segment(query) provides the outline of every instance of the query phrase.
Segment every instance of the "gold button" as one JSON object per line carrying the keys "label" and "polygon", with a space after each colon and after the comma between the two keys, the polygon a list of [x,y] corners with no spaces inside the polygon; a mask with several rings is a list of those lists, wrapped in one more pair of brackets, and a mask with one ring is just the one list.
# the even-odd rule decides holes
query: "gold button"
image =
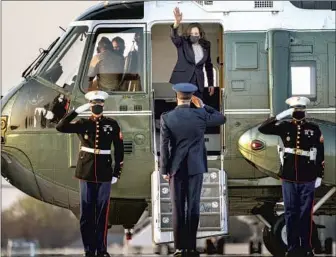
{"label": "gold button", "polygon": [[300,131],[298,131],[298,134],[300,134]]}
{"label": "gold button", "polygon": [[297,145],[298,144],[301,142],[297,141]]}
{"label": "gold button", "polygon": [[97,133],[96,137],[98,138],[99,136]]}
{"label": "gold button", "polygon": [[297,140],[298,139],[301,137],[297,136]]}
{"label": "gold button", "polygon": [[296,148],[299,149],[300,148],[298,144]]}
{"label": "gold button", "polygon": [[299,125],[298,128],[299,131],[301,129]]}
{"label": "gold button", "polygon": [[98,146],[99,145],[95,145],[96,149]]}
{"label": "gold button", "polygon": [[98,143],[98,140],[95,141]]}
{"label": "gold button", "polygon": [[99,128],[99,125],[95,126],[98,128]]}

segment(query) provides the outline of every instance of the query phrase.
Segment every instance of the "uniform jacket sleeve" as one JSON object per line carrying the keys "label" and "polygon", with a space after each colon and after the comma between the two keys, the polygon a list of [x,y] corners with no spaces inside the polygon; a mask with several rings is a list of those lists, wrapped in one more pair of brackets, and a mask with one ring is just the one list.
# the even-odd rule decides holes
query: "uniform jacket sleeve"
{"label": "uniform jacket sleeve", "polygon": [[170,26],[171,28],[170,36],[172,41],[176,47],[177,47],[181,46],[182,42],[182,37],[178,35],[178,27],[176,28],[174,28],[174,24],[173,24]]}
{"label": "uniform jacket sleeve", "polygon": [[280,136],[281,134],[281,132],[285,123],[280,121],[279,125],[275,123],[279,122],[275,117],[271,117],[265,121],[258,127],[258,131],[264,134],[271,135],[276,135]]}
{"label": "uniform jacket sleeve", "polygon": [[113,175],[115,177],[120,178],[121,172],[122,172],[124,155],[124,149],[123,138],[122,133],[118,124],[116,122],[116,133],[114,136],[113,141],[114,151],[114,155],[115,165]]}
{"label": "uniform jacket sleeve", "polygon": [[324,139],[322,133],[318,127],[317,133],[318,137],[317,138],[316,148],[317,148],[316,162],[317,168],[317,177],[323,178],[324,176]]}
{"label": "uniform jacket sleeve", "polygon": [[161,121],[160,128],[160,171],[162,175],[168,175],[170,172],[170,153],[169,149],[170,133],[169,129],[166,125],[164,118],[164,115],[162,115],[161,118],[160,123]]}
{"label": "uniform jacket sleeve", "polygon": [[71,123],[72,120],[77,117],[78,114],[77,114],[74,109],[73,111],[69,112],[65,117],[60,120],[56,127],[56,130],[63,133],[84,133],[85,131],[85,127],[82,120],[81,119],[74,123]]}
{"label": "uniform jacket sleeve", "polygon": [[206,112],[205,114],[206,124],[207,127],[219,126],[225,123],[226,121],[226,117],[221,113],[215,109],[207,105],[204,105],[204,108]]}
{"label": "uniform jacket sleeve", "polygon": [[208,83],[208,87],[213,87],[214,85],[214,80],[213,65],[211,59],[211,45],[209,41],[208,53],[208,57],[205,63],[205,67]]}

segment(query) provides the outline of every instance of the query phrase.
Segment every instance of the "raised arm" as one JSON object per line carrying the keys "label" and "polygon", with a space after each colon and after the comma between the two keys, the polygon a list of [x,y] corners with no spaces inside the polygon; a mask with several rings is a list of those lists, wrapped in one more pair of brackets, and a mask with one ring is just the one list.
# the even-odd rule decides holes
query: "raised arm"
{"label": "raised arm", "polygon": [[174,12],[175,22],[171,26],[170,36],[172,41],[176,47],[179,47],[182,43],[182,37],[178,35],[178,28],[180,23],[182,19],[182,14],[179,9],[180,8],[176,7],[173,12]]}
{"label": "raised arm", "polygon": [[170,154],[169,150],[170,132],[168,127],[167,127],[164,119],[164,115],[161,116],[160,125],[160,169],[161,175],[168,175],[170,172],[170,164],[169,166]]}
{"label": "raised arm", "polygon": [[293,107],[282,112],[275,117],[272,117],[263,122],[258,129],[259,132],[264,134],[273,135],[280,135],[282,130],[282,125],[285,123],[281,123],[281,122],[277,124],[277,122],[286,117],[292,115],[293,111]]}
{"label": "raised arm", "polygon": [[206,112],[205,117],[206,121],[206,125],[207,127],[211,127],[223,125],[226,121],[226,117],[221,113],[215,109],[210,106],[206,105],[203,106],[203,107]]}
{"label": "raised arm", "polygon": [[114,157],[115,163],[113,175],[115,177],[120,178],[121,172],[122,172],[124,156],[124,149],[123,138],[122,133],[118,124],[116,122],[116,126],[115,133],[113,140],[114,150]]}

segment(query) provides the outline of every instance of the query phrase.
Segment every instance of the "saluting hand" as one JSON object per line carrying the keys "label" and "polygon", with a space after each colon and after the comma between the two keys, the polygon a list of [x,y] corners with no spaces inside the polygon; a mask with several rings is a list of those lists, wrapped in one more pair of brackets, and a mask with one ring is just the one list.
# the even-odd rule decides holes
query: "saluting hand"
{"label": "saluting hand", "polygon": [[191,102],[198,108],[202,108],[204,104],[203,105],[203,101],[199,98],[193,95],[191,99]]}
{"label": "saluting hand", "polygon": [[288,116],[291,116],[293,114],[294,108],[289,108],[291,109],[288,109],[282,112],[275,117],[277,118],[275,119],[280,120]]}
{"label": "saluting hand", "polygon": [[78,114],[83,112],[89,109],[90,107],[90,103],[85,103],[87,104],[82,105],[75,109],[75,112],[78,113]]}
{"label": "saluting hand", "polygon": [[178,7],[176,7],[173,12],[174,14],[175,20],[175,24],[177,27],[180,23],[182,19],[182,11],[181,13]]}

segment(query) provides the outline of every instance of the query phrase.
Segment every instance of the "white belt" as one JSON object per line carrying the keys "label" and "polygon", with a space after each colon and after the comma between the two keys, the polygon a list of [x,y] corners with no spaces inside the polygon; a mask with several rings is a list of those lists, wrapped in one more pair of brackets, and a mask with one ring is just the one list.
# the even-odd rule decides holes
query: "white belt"
{"label": "white belt", "polygon": [[96,154],[111,154],[111,150],[107,150],[95,149],[82,146],[81,149],[81,151],[83,151]]}
{"label": "white belt", "polygon": [[294,148],[284,148],[284,152],[298,155],[310,157],[310,151],[305,151],[300,149]]}

